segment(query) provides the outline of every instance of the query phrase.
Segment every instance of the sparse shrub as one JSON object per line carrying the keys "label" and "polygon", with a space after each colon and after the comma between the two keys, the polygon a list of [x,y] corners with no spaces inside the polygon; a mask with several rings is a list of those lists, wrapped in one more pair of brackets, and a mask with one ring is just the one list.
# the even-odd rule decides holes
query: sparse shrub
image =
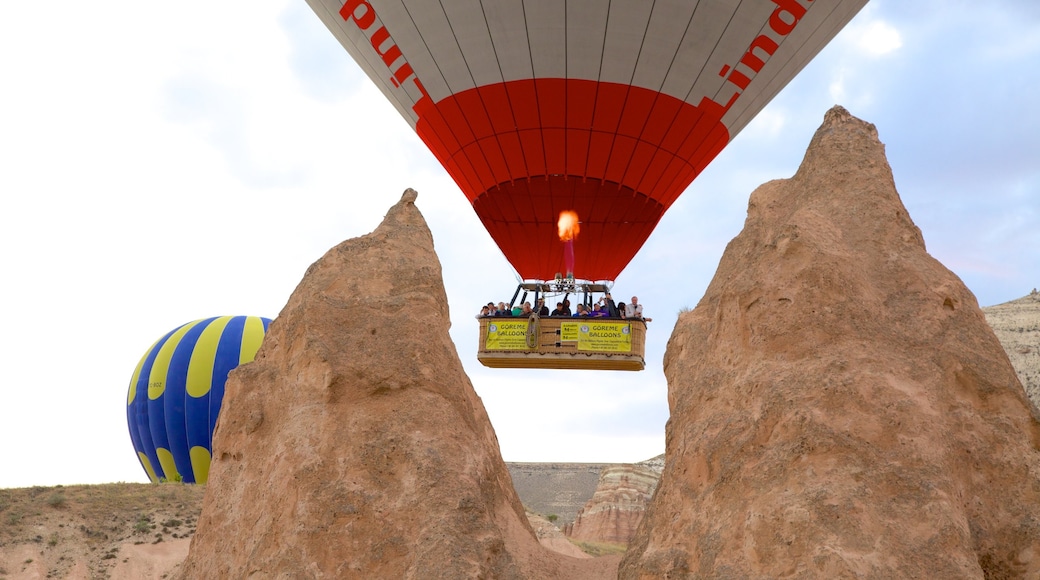
{"label": "sparse shrub", "polygon": [[56,492],[47,497],[46,503],[50,506],[55,508],[59,508],[64,506],[66,502],[66,498],[63,492]]}
{"label": "sparse shrub", "polygon": [[546,519],[551,522],[554,523],[558,520],[559,516],[556,514],[550,514],[546,516]]}
{"label": "sparse shrub", "polygon": [[151,524],[147,516],[141,515],[134,525],[134,531],[140,533],[144,533],[148,531],[152,528]]}
{"label": "sparse shrub", "polygon": [[48,546],[54,547],[58,544],[59,540],[57,533],[53,533],[48,540]]}
{"label": "sparse shrub", "polygon": [[163,523],[163,527],[178,527],[182,525],[184,521],[177,519],[170,519]]}

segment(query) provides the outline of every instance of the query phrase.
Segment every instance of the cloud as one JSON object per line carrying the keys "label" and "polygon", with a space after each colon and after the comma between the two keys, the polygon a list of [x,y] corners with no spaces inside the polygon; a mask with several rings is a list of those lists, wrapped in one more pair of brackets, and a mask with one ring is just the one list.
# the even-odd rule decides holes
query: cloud
{"label": "cloud", "polygon": [[902,36],[897,28],[882,20],[873,20],[854,28],[851,33],[859,49],[866,54],[873,57],[887,56],[898,51],[903,45]]}

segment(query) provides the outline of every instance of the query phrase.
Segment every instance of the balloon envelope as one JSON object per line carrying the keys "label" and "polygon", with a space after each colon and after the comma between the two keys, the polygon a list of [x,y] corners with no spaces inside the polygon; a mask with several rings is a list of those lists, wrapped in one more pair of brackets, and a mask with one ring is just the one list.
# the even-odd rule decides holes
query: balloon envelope
{"label": "balloon envelope", "polygon": [[127,420],[133,446],[151,482],[170,481],[206,483],[212,452],[212,435],[221,405],[228,373],[239,365],[254,360],[271,319],[249,316],[224,316],[190,322],[171,331],[154,343],[139,362],[130,382],[127,401]]}
{"label": "balloon envelope", "polygon": [[575,274],[584,279],[614,280],[644,243],[668,207],[733,137],[849,22],[868,0],[659,0],[655,2],[589,0],[307,0],[318,16],[416,131],[466,195],[487,230],[523,279],[548,279],[566,270],[563,246],[555,232],[560,211],[575,210],[581,221],[581,234],[575,243]]}

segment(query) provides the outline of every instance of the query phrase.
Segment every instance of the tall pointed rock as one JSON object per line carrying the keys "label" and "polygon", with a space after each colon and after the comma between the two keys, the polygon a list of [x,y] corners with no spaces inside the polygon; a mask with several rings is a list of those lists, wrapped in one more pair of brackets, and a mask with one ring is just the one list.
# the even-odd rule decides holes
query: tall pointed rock
{"label": "tall pointed rock", "polygon": [[416,193],[409,189],[373,233],[341,243],[311,266],[270,329],[254,363],[240,366],[230,377],[214,441],[214,458],[199,524],[181,573],[183,578],[504,578],[610,577],[616,570],[617,560],[577,560],[540,547],[512,485],[489,419],[462,367],[450,337],[447,301],[430,231],[414,203]]}
{"label": "tall pointed rock", "polygon": [[728,245],[715,276],[697,308],[680,316],[664,357],[671,413],[666,442],[666,465],[657,492],[621,566],[620,578],[1038,578],[1040,569],[1040,423],[1000,345],[964,283],[927,253],[922,237],[901,202],[875,128],[836,107],[827,113],[794,177],[763,184],[752,194],[744,230]]}

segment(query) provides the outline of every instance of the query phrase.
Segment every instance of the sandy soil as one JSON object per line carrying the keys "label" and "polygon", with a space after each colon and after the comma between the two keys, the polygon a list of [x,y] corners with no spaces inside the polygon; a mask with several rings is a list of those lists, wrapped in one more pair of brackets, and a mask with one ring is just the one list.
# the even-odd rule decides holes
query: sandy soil
{"label": "sandy soil", "polygon": [[[204,486],[133,484],[118,484],[0,489],[0,580],[28,580],[60,578],[70,580],[142,580],[172,578],[187,555],[205,490]],[[539,514],[527,513],[542,545],[559,553],[580,558],[591,557],[567,539],[557,527]]]}

